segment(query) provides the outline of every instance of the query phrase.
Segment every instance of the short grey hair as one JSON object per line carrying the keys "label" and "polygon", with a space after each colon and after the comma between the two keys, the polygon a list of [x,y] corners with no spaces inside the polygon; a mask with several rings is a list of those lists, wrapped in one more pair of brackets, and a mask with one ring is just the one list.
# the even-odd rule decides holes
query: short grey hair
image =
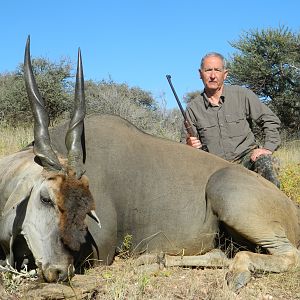
{"label": "short grey hair", "polygon": [[204,64],[204,60],[209,57],[216,57],[220,58],[223,62],[223,66],[225,70],[227,66],[227,64],[226,60],[223,55],[217,52],[210,52],[206,54],[202,57],[200,65],[201,70],[202,69]]}

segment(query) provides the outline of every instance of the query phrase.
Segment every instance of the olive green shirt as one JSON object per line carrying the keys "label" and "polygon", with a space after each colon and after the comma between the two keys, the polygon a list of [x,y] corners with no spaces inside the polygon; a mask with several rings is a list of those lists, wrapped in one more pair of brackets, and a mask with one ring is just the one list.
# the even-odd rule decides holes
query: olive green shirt
{"label": "olive green shirt", "polygon": [[[253,120],[263,131],[264,135],[264,141],[263,148],[273,151],[277,149],[280,143],[279,129],[280,125],[280,120],[267,106],[263,104],[255,94],[250,90],[245,87],[225,85],[220,100],[219,106],[213,106],[208,100],[207,96],[204,91],[198,96],[191,100],[186,109],[187,117],[191,124],[196,135],[202,143],[207,145],[209,152],[230,161],[237,159],[254,148],[258,146],[253,133],[251,129]],[[181,142],[185,142],[186,138],[186,132],[184,128],[182,131]]]}

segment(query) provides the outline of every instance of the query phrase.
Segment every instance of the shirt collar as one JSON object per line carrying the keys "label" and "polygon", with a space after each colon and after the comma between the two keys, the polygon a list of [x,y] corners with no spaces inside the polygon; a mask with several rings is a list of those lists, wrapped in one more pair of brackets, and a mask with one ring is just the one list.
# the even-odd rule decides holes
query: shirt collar
{"label": "shirt collar", "polygon": [[[201,95],[203,98],[206,109],[210,106],[211,107],[212,107],[214,106],[210,103],[208,98],[205,92],[205,91],[204,89],[201,93]],[[222,95],[220,97],[220,102],[222,105],[225,101],[225,84],[222,92]]]}

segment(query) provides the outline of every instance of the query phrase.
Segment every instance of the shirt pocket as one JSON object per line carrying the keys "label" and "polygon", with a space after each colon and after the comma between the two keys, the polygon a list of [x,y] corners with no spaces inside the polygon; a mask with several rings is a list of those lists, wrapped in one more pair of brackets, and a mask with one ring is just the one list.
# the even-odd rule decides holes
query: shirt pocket
{"label": "shirt pocket", "polygon": [[246,129],[248,127],[247,124],[248,124],[245,116],[241,114],[232,114],[228,115],[225,115],[225,119],[227,124],[228,132],[229,137],[236,137],[245,135]]}
{"label": "shirt pocket", "polygon": [[215,122],[205,122],[201,121],[203,122],[198,122],[195,124],[198,132],[198,134],[202,143],[208,143],[212,141],[216,140],[216,138],[219,138],[219,127],[217,123]]}

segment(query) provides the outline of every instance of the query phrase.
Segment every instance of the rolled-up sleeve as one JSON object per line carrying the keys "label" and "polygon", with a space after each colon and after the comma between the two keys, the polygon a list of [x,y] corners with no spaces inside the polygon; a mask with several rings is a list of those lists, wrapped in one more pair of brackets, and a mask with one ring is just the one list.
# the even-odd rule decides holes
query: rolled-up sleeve
{"label": "rolled-up sleeve", "polygon": [[279,130],[281,123],[279,119],[271,109],[260,101],[258,97],[249,89],[247,93],[248,111],[250,116],[258,125],[262,129],[264,136],[264,142],[263,147],[273,152],[278,148],[281,142]]}

